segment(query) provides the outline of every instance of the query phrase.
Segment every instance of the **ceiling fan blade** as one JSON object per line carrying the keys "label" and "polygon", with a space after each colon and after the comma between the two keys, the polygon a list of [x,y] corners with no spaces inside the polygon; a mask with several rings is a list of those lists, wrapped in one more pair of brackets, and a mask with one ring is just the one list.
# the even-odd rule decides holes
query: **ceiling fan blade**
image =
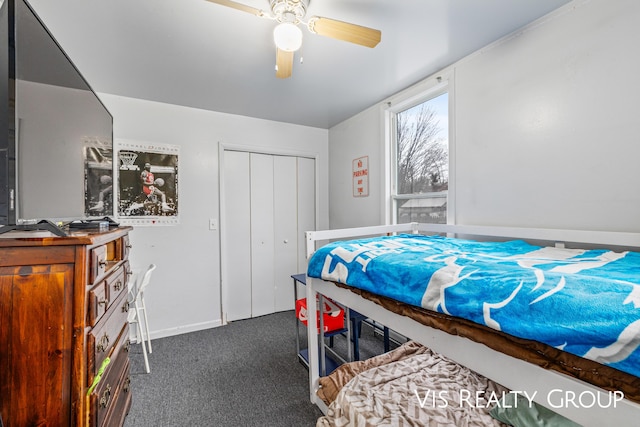
{"label": "ceiling fan blade", "polygon": [[294,52],[285,51],[277,48],[276,63],[276,78],[288,78],[292,75],[292,71],[294,56]]}
{"label": "ceiling fan blade", "polygon": [[229,0],[207,0],[207,1],[229,7],[255,15],[261,17],[265,16],[265,14],[262,10],[249,6]]}
{"label": "ceiling fan blade", "polygon": [[376,46],[381,41],[381,33],[379,30],[327,18],[319,17],[312,17],[308,23],[309,30],[314,33],[324,36],[357,44],[372,48]]}

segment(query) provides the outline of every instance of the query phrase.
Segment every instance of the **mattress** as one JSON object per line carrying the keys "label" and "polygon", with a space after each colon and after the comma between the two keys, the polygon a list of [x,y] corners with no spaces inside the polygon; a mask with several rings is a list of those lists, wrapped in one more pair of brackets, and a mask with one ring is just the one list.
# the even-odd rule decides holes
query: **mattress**
{"label": "mattress", "polygon": [[[538,247],[521,241],[499,242],[479,242],[435,236],[402,235],[332,243],[317,250],[310,261],[307,275],[349,285],[354,290],[385,303],[394,311],[417,312],[421,322],[460,335],[464,335],[511,355],[573,375],[609,390],[622,389],[628,399],[639,401],[640,338],[640,286],[634,282],[639,281],[640,254],[631,252],[615,252],[604,250],[581,250]],[[584,358],[591,362],[585,366],[575,362]],[[492,336],[499,337],[496,345]],[[524,351],[517,349],[524,344]]]}

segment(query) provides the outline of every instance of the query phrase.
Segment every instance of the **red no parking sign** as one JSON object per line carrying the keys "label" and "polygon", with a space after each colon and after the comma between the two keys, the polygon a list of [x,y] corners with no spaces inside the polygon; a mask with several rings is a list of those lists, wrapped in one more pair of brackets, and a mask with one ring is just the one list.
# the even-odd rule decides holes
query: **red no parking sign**
{"label": "red no parking sign", "polygon": [[352,170],[353,188],[353,197],[365,197],[369,195],[369,181],[368,156],[364,156],[353,160]]}

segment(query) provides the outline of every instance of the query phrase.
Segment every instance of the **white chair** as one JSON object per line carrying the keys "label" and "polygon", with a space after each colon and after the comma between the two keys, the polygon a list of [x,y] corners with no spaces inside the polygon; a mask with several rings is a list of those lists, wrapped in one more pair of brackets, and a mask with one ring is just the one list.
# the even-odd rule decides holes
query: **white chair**
{"label": "white chair", "polygon": [[[144,292],[150,281],[151,275],[156,266],[155,264],[150,264],[146,271],[142,274],[137,275],[134,284],[130,290],[128,320],[130,324],[136,324],[136,342],[141,343],[144,357],[146,372],[150,374],[150,369],[146,347],[148,344],[148,352],[152,353],[150,334],[144,297]],[[144,322],[144,328],[142,324]]]}

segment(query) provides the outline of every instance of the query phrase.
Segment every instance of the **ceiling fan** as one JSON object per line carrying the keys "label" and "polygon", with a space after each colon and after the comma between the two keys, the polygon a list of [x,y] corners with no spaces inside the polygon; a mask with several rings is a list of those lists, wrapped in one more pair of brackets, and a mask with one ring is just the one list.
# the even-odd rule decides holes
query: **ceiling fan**
{"label": "ceiling fan", "polygon": [[229,7],[261,17],[275,20],[279,23],[274,30],[274,39],[276,46],[276,78],[287,78],[291,76],[294,56],[294,52],[300,48],[302,43],[302,32],[298,26],[300,23],[305,24],[309,31],[315,34],[349,42],[372,48],[376,46],[381,40],[381,31],[358,25],[327,18],[316,16],[310,17],[307,22],[302,21],[306,13],[310,0],[269,0],[270,4],[271,14],[266,13],[262,10],[230,0],[206,0],[215,3]]}

